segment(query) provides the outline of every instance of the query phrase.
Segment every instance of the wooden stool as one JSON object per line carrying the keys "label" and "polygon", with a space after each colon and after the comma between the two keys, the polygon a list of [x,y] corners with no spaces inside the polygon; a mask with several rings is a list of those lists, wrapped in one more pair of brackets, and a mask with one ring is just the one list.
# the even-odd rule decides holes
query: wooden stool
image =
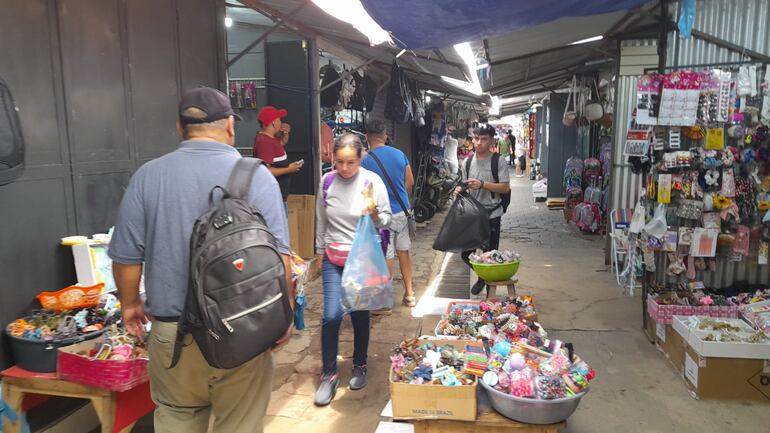
{"label": "wooden stool", "polygon": [[[101,433],[128,433],[140,418],[153,410],[155,406],[150,397],[149,382],[145,382],[129,390],[122,392],[114,392],[104,389],[84,385],[59,379],[55,373],[33,373],[15,366],[0,373],[2,377],[3,397],[11,409],[18,415],[35,406],[28,397],[41,396],[56,396],[87,399],[91,401],[101,424]],[[9,433],[20,433],[21,422],[12,423],[5,419],[4,432]]]}
{"label": "wooden stool", "polygon": [[525,424],[510,420],[500,415],[493,410],[488,412],[483,412],[479,414],[475,422],[471,422],[444,420],[414,420],[414,433],[421,433],[528,433],[557,433],[567,427],[565,421],[556,424],[544,425],[539,425]]}
{"label": "wooden stool", "polygon": [[516,295],[515,284],[518,283],[518,277],[514,275],[511,279],[503,281],[486,281],[486,299],[496,295],[496,289],[498,286],[502,286],[506,287],[508,296],[515,299]]}

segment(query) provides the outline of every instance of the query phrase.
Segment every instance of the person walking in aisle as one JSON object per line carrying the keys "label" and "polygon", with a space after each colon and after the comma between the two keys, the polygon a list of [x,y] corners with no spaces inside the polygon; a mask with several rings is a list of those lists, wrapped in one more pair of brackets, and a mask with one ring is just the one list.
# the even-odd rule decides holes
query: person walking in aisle
{"label": "person walking in aisle", "polygon": [[[323,369],[320,383],[316,391],[314,401],[317,406],[329,405],[334,398],[339,382],[337,363],[340,324],[343,318],[341,278],[348,251],[352,245],[358,222],[362,214],[369,214],[378,228],[388,227],[392,214],[386,187],[378,175],[361,167],[363,144],[355,134],[349,133],[336,138],[333,154],[335,170],[324,176],[317,195],[316,212],[317,219],[316,238],[316,248],[317,260],[322,270],[324,301],[322,324],[322,355]],[[367,355],[369,339],[370,311],[355,311],[350,314],[354,332],[354,347],[352,377],[349,384],[351,390],[363,389],[367,383]],[[372,189],[375,207],[367,207],[364,192],[368,188]]]}
{"label": "person walking in aisle", "polygon": [[515,146],[515,155],[517,159],[517,163],[519,171],[518,177],[524,177],[526,170],[526,149],[523,143],[520,142],[516,145],[516,140],[513,136],[513,142]]}
{"label": "person walking in aisle", "polygon": [[253,148],[253,156],[263,160],[280,185],[281,192],[283,199],[285,212],[288,214],[287,198],[290,190],[291,176],[299,171],[304,163],[297,161],[290,163],[284,147],[288,142],[290,129],[283,126],[282,118],[289,113],[284,109],[277,109],[271,106],[264,106],[258,114],[258,121],[261,129],[256,135]]}
{"label": "person walking in aisle", "polygon": [[[179,105],[177,129],[183,140],[178,149],[141,166],[131,178],[121,202],[118,219],[108,251],[120,299],[122,316],[126,329],[132,334],[142,337],[149,315],[153,321],[149,339],[149,372],[152,398],[155,403],[154,428],[157,433],[207,433],[212,415],[214,433],[247,433],[263,431],[263,420],[272,389],[273,367],[271,353],[267,351],[238,367],[226,370],[210,367],[194,339],[185,340],[177,365],[169,369],[174,351],[179,319],[182,314],[189,283],[190,239],[194,223],[209,207],[209,194],[215,186],[226,185],[231,172],[241,156],[234,146],[234,115],[228,96],[214,89],[202,87],[186,92]],[[259,167],[254,174],[248,197],[250,203],[259,210],[278,242],[287,275],[292,275],[289,266],[289,240],[287,218],[281,208],[281,194],[277,181],[265,167]],[[147,304],[140,298],[139,287],[144,272]],[[274,348],[289,341],[290,329]]]}
{"label": "person walking in aisle", "polygon": [[402,302],[404,306],[413,307],[417,304],[412,282],[411,240],[409,230],[409,220],[411,209],[409,203],[409,195],[414,185],[413,173],[407,156],[400,150],[385,144],[388,138],[385,125],[381,120],[370,120],[366,126],[366,137],[371,149],[368,154],[363,160],[361,166],[366,169],[375,173],[383,180],[386,185],[393,215],[389,226],[390,236],[386,256],[391,275],[394,274],[396,256],[399,263],[405,289],[404,296]]}
{"label": "person walking in aisle", "polygon": [[[461,166],[463,179],[468,185],[470,194],[489,210],[490,238],[488,245],[481,247],[486,251],[498,249],[499,247],[501,220],[503,213],[501,194],[510,193],[510,178],[508,165],[499,154],[492,153],[490,149],[494,141],[495,130],[490,126],[477,129],[474,139],[475,154],[467,158]],[[486,284],[480,277],[472,287],[471,293],[475,295],[479,294]],[[468,250],[461,254],[463,261],[470,267],[470,256],[476,250]],[[497,181],[495,178],[492,166],[496,163],[497,167]],[[461,191],[459,186],[457,192]]]}
{"label": "person walking in aisle", "polygon": [[516,138],[511,129],[508,130],[508,135],[510,143],[511,155],[509,159],[509,166],[514,166],[515,164],[514,157],[514,153],[516,145]]}
{"label": "person walking in aisle", "polygon": [[497,146],[498,152],[504,160],[508,163],[511,161],[511,153],[512,147],[511,149],[510,133],[501,133],[501,139],[497,141]]}

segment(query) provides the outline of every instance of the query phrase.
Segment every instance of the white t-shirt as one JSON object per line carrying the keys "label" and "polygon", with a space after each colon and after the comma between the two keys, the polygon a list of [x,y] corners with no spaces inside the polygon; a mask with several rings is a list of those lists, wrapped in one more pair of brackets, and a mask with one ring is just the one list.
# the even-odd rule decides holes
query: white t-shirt
{"label": "white t-shirt", "polygon": [[445,148],[445,160],[450,164],[452,168],[452,173],[457,172],[458,168],[458,159],[457,155],[458,147],[458,140],[450,136],[446,139]]}

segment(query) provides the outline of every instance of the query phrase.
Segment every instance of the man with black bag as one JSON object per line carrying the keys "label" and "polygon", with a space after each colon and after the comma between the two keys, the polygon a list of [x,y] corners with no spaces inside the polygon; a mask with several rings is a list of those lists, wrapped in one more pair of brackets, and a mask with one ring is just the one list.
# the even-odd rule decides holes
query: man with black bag
{"label": "man with black bag", "polygon": [[[278,183],[262,161],[241,156],[234,146],[234,121],[237,117],[226,95],[214,89],[202,87],[186,92],[179,105],[177,129],[183,140],[179,149],[145,164],[133,175],[124,194],[109,251],[121,303],[122,318],[128,332],[143,337],[146,323],[152,319],[152,329],[148,339],[151,394],[156,406],[153,429],[159,433],[207,433],[213,415],[213,433],[262,432],[265,412],[270,398],[273,369],[271,352],[287,342],[291,335],[291,309],[288,224]],[[145,303],[138,292],[143,271],[147,298]]]}
{"label": "man with black bag", "polygon": [[[510,201],[510,181],[508,163],[497,153],[492,153],[491,148],[495,143],[495,131],[492,126],[478,128],[473,138],[475,153],[467,158],[461,165],[463,181],[467,184],[470,195],[483,205],[489,211],[489,222],[490,230],[488,243],[480,247],[486,251],[499,249],[501,219],[507,208]],[[480,278],[471,288],[471,294],[478,295],[485,286],[485,281]],[[462,251],[462,259],[470,267],[469,256],[475,252],[475,249]]]}
{"label": "man with black bag", "polygon": [[405,289],[402,304],[407,307],[413,307],[417,304],[413,289],[412,274],[412,263],[410,254],[411,242],[414,236],[415,223],[409,203],[409,195],[414,185],[412,170],[407,157],[401,150],[385,145],[388,138],[385,125],[381,120],[369,120],[366,126],[367,140],[370,146],[370,150],[367,157],[363,159],[361,166],[377,174],[386,185],[393,214],[389,228],[390,238],[386,255],[391,276],[395,268],[395,258],[398,258]]}

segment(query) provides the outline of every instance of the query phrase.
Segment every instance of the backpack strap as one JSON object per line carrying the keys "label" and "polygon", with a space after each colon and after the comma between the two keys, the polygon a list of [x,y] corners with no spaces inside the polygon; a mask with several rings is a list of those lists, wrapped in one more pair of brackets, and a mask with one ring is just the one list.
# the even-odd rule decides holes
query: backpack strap
{"label": "backpack strap", "polygon": [[237,161],[231,173],[226,186],[226,191],[230,197],[247,200],[251,186],[253,177],[258,167],[265,163],[261,159],[255,158],[243,157]]}
{"label": "backpack strap", "polygon": [[323,178],[322,191],[322,196],[324,208],[328,205],[327,201],[328,191],[336,176],[336,171],[332,171]]}
{"label": "backpack strap", "polygon": [[[499,165],[500,153],[493,153],[491,159],[491,170],[493,178],[495,183],[499,183]],[[492,192],[491,194],[492,198],[496,198],[496,193]]]}

